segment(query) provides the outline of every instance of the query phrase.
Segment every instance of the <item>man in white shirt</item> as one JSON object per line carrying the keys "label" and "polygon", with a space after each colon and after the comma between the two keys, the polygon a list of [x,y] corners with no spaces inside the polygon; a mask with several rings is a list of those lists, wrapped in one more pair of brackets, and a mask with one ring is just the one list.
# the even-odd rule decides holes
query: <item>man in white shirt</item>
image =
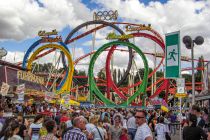
{"label": "man in white shirt", "polygon": [[131,140],[133,140],[135,136],[137,129],[136,120],[134,115],[136,115],[132,112],[129,112],[128,117],[129,115],[129,118],[127,122],[128,133],[130,136]]}
{"label": "man in white shirt", "polygon": [[141,110],[139,111],[137,111],[135,116],[136,120],[136,123],[138,127],[136,132],[134,140],[153,140],[153,138],[152,133],[149,127],[146,122],[146,117],[147,113],[145,111]]}

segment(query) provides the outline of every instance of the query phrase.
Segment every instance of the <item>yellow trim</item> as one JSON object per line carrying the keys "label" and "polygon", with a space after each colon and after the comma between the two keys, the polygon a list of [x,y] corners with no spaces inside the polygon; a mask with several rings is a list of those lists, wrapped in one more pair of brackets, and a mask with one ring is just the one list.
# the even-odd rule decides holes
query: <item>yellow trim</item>
{"label": "yellow trim", "polygon": [[187,96],[187,94],[185,93],[177,93],[176,92],[175,97],[182,98],[188,97]]}
{"label": "yellow trim", "polygon": [[32,63],[35,59],[38,54],[42,51],[48,48],[55,48],[61,50],[63,53],[64,51],[64,53],[68,60],[68,68],[69,66],[68,72],[68,76],[64,84],[61,88],[62,89],[56,92],[60,94],[66,92],[70,92],[71,88],[72,81],[74,69],[73,62],[72,58],[70,54],[63,46],[55,44],[48,44],[43,46],[42,46],[35,51],[29,59],[28,61],[27,68],[27,69],[31,70],[32,66]]}

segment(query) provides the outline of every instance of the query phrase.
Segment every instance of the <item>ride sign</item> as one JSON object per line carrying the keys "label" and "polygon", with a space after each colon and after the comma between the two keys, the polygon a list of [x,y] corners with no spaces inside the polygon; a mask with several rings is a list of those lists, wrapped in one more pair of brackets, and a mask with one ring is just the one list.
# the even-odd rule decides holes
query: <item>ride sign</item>
{"label": "ride sign", "polygon": [[175,97],[180,97],[178,98],[185,97],[188,95],[185,93],[185,79],[183,78],[177,78],[177,94],[176,92]]}
{"label": "ride sign", "polygon": [[140,24],[137,26],[127,25],[125,26],[126,30],[126,32],[137,31],[147,30],[151,30],[152,28],[151,29],[151,24],[147,24],[149,25],[147,26],[143,24],[144,25]]}
{"label": "ride sign", "polygon": [[132,35],[126,35],[128,34],[121,35],[117,35],[113,32],[112,32],[108,34],[106,38],[108,40],[112,40],[117,39],[121,40],[125,40],[135,37]]}
{"label": "ride sign", "polygon": [[184,93],[185,91],[185,79],[183,78],[178,78],[177,81],[177,93]]}
{"label": "ride sign", "polygon": [[[61,36],[57,36],[58,34],[57,30],[55,29],[50,32],[47,32],[43,30],[42,32],[42,30],[38,32],[38,37],[39,35],[42,39],[41,42],[44,43],[50,42],[48,43],[57,42],[62,42],[62,40]],[[56,37],[49,37],[53,35],[56,35]]]}
{"label": "ride sign", "polygon": [[179,31],[177,32],[170,33],[165,35],[166,45],[165,62],[165,78],[179,78],[180,76],[180,33]]}

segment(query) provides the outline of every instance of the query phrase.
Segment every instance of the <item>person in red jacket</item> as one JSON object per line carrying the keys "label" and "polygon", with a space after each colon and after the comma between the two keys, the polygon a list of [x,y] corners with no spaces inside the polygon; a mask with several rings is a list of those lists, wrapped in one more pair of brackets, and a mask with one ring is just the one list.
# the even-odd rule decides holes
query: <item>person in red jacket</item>
{"label": "person in red jacket", "polygon": [[60,122],[67,122],[70,118],[68,116],[67,111],[64,110],[62,113],[62,115],[60,119]]}

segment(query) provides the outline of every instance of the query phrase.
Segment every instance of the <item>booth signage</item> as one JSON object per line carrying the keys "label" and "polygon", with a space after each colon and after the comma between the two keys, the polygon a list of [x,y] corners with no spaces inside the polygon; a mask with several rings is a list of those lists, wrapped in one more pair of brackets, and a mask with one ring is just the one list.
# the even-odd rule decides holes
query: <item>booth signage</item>
{"label": "booth signage", "polygon": [[17,78],[23,80],[32,82],[37,83],[43,85],[44,85],[44,78],[39,76],[37,76],[31,73],[32,72],[18,71],[17,74]]}

